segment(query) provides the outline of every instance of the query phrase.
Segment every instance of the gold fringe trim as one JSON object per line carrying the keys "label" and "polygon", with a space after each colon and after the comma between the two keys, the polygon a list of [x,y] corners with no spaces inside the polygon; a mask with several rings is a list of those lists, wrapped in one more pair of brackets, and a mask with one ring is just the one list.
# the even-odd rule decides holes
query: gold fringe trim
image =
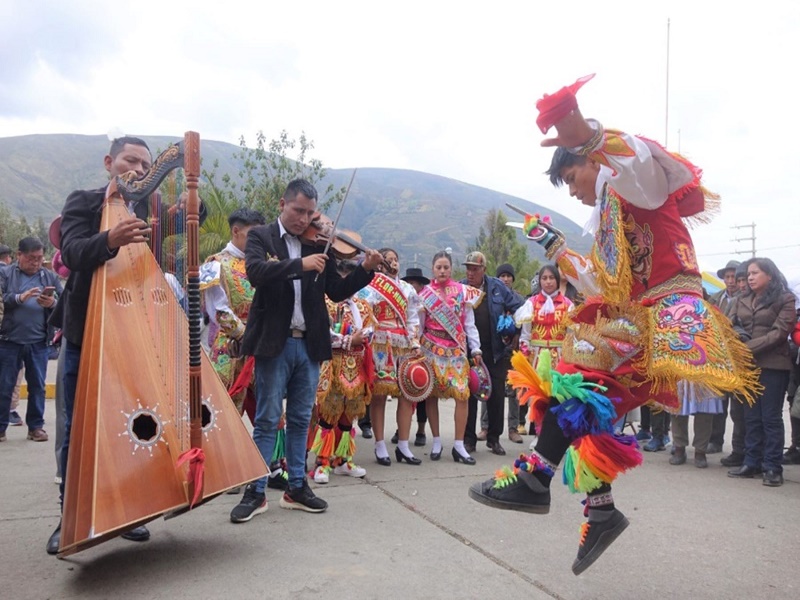
{"label": "gold fringe trim", "polygon": [[703,336],[708,345],[703,349],[706,355],[706,363],[702,365],[694,365],[673,360],[658,361],[655,338],[656,334],[656,318],[655,311],[661,307],[659,303],[647,310],[652,311],[648,326],[643,332],[642,353],[634,362],[634,367],[651,382],[654,395],[662,391],[677,393],[677,383],[681,380],[690,381],[703,387],[712,394],[721,396],[727,393],[732,393],[752,406],[763,389],[759,382],[760,370],[754,366],[752,354],[745,344],[740,341],[728,319],[701,300],[709,308],[706,326],[710,334]]}
{"label": "gold fringe trim", "polygon": [[592,263],[595,267],[594,272],[604,300],[612,304],[620,304],[629,300],[633,282],[633,276],[630,264],[630,245],[625,234],[631,232],[633,228],[633,222],[626,222],[622,214],[621,200],[609,189],[607,193],[608,197],[607,202],[613,204],[614,218],[615,222],[610,224],[601,222],[601,227],[610,225],[614,239],[611,243],[617,250],[617,264],[616,275],[610,273],[597,243],[593,245],[591,253]]}

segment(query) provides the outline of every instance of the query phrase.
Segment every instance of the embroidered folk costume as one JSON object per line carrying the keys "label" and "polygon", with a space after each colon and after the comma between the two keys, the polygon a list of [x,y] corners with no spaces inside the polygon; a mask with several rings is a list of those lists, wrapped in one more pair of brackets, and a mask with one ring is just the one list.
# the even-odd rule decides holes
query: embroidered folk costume
{"label": "embroidered folk costume", "polygon": [[650,140],[603,128],[598,122],[582,119],[574,94],[589,77],[538,102],[542,132],[555,124],[559,135],[549,143],[559,146],[549,172],[553,184],[564,182],[581,201],[594,192],[594,212],[587,228],[594,233],[594,245],[587,259],[565,248],[563,235],[545,219],[528,216],[524,229],[529,238],[543,245],[548,256],[588,300],[570,316],[561,362],[551,370],[550,355],[544,353],[535,371],[522,355],[514,355],[509,379],[523,402],[531,400],[531,413],[541,432],[534,452],[497,473],[495,479],[471,486],[470,497],[491,506],[541,513],[549,512],[549,482],[564,456],[563,480],[573,492],[587,492],[588,522],[583,524],[578,554],[572,568],[576,576],[589,567],[629,524],[614,504],[610,484],[620,473],[642,463],[635,438],[615,433],[614,423],[628,411],[649,401],[672,412],[679,410],[677,383],[684,379],[715,395],[735,391],[750,402],[757,384],[748,350],[738,339],[726,318],[703,300],[700,274],[691,238],[682,218],[703,219],[706,208],[713,208],[718,199],[700,185],[701,170]]}
{"label": "embroidered folk costume", "polygon": [[[367,471],[351,462],[356,450],[353,422],[364,416],[371,397],[374,375],[370,342],[375,324],[371,307],[363,298],[354,297],[337,304],[326,298],[326,302],[331,324],[332,359],[322,363],[317,391],[317,408],[318,422],[310,450],[317,455],[315,470],[312,475],[316,483],[327,483],[330,472],[363,478]],[[359,331],[364,343],[354,342],[354,336]]]}
{"label": "embroidered folk costume", "polygon": [[467,359],[467,348],[471,351],[480,351],[480,341],[478,331],[475,325],[473,309],[485,298],[482,291],[451,279],[444,284],[434,281],[423,288],[419,295],[423,312],[421,346],[423,354],[432,366],[436,382],[433,389],[433,395],[442,398],[452,398],[458,402],[468,400],[470,394],[469,385],[469,363]]}
{"label": "embroidered folk costume", "polygon": [[[200,290],[204,295],[205,309],[215,327],[216,334],[210,345],[210,357],[216,371],[225,386],[230,389],[241,373],[247,359],[238,355],[238,346],[244,332],[254,293],[246,276],[244,254],[230,241],[222,251],[209,257],[200,270]],[[241,390],[231,396],[239,412],[243,413],[246,397],[248,408],[255,408],[255,397],[251,378]],[[252,419],[254,415],[248,409],[248,415]]]}
{"label": "embroidered folk costume", "polygon": [[420,346],[419,298],[412,285],[402,280],[391,277],[377,271],[372,282],[357,294],[371,305],[376,324],[371,344],[375,369],[375,381],[372,393],[377,396],[383,395],[400,396],[400,391],[397,384],[397,364]]}
{"label": "embroidered folk costume", "polygon": [[566,331],[567,314],[573,309],[574,305],[562,292],[558,291],[552,295],[548,295],[544,292],[540,292],[528,299],[514,314],[514,319],[517,327],[521,329],[519,344],[520,350],[528,359],[535,370],[538,366],[541,353],[545,352],[550,354],[551,364],[556,365],[560,360],[561,350]]}

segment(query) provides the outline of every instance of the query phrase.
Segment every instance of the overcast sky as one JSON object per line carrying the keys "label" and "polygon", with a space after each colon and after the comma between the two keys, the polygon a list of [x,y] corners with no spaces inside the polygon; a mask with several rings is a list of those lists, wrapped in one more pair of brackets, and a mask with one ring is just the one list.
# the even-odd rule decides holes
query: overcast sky
{"label": "overcast sky", "polygon": [[[296,137],[303,130],[316,144],[313,154],[331,168],[392,167],[430,172],[525,198],[553,208],[583,225],[589,213],[562,190],[552,189],[543,174],[552,152],[539,146],[542,136],[535,125],[537,98],[590,72],[598,76],[578,94],[582,111],[609,126],[665,141],[704,169],[706,185],[723,196],[723,212],[714,222],[693,231],[702,269],[715,270],[740,250],[748,250],[750,230],[731,227],[755,222],[758,254],[771,257],[786,273],[800,273],[800,205],[798,198],[797,60],[800,56],[800,1],[733,3],[692,1],[646,2],[501,2],[443,1],[323,2],[151,1],[126,2],[5,0],[0,7],[0,137],[42,133],[178,135],[192,128],[205,138],[236,143],[241,135],[252,142],[258,129],[273,139],[283,128]],[[667,18],[670,22],[669,127],[666,126]]]}

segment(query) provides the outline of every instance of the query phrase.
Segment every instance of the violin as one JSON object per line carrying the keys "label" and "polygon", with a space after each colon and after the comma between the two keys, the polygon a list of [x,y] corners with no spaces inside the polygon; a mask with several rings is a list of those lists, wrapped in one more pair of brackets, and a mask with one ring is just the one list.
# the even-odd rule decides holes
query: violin
{"label": "violin", "polygon": [[[328,217],[318,212],[313,217],[311,222],[304,233],[299,236],[301,242],[309,245],[323,247],[327,245],[330,239],[330,248],[337,259],[351,259],[361,252],[367,253],[368,248],[362,244],[360,235],[355,232],[339,229],[333,231],[333,221]],[[397,276],[397,270],[392,268],[388,261],[383,260],[381,264],[385,273],[391,276]],[[332,231],[334,237],[331,239]]]}

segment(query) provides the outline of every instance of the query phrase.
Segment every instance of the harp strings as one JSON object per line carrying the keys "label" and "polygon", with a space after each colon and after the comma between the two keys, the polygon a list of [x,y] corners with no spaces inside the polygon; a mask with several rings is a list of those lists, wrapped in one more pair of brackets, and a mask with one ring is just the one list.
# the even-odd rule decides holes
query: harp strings
{"label": "harp strings", "polygon": [[188,329],[186,321],[186,210],[174,210],[180,202],[181,195],[186,188],[182,170],[174,170],[160,186],[160,200],[152,206],[151,214],[157,214],[159,232],[152,239],[152,248],[163,277],[153,277],[152,281],[161,281],[163,288],[155,293],[159,298],[157,316],[152,322],[155,329],[153,339],[157,341],[157,352],[166,393],[174,421],[181,453],[190,447],[189,425],[190,421],[188,361]]}

